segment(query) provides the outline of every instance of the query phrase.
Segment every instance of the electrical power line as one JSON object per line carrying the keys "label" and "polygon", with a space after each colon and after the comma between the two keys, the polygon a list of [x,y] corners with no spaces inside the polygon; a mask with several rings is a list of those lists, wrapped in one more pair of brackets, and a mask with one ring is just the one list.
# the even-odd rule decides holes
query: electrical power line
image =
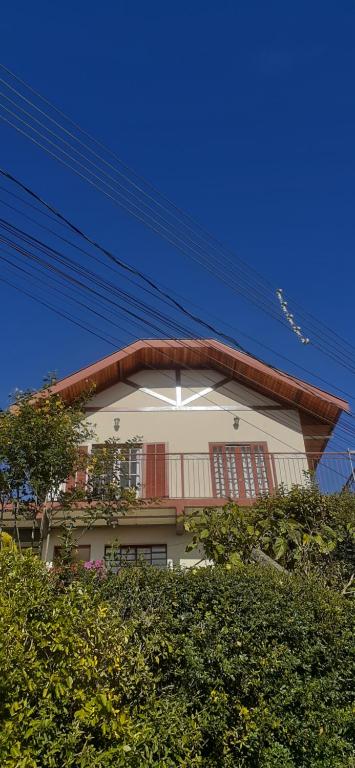
{"label": "electrical power line", "polygon": [[[38,239],[36,239],[30,238],[30,241],[32,241],[34,240],[36,244],[41,246],[42,249],[43,245],[43,243],[42,245]],[[17,234],[24,234],[20,232],[22,231],[21,230],[17,230],[19,229],[15,230]],[[135,314],[131,315],[134,317],[137,317],[137,315]],[[160,330],[159,328],[159,335],[161,335]],[[28,239],[28,235],[26,235],[27,240]],[[180,333],[181,332],[181,328],[180,327],[179,331],[180,329]],[[90,275],[90,279],[92,276],[93,275]],[[155,330],[157,330],[156,327],[155,325]],[[101,295],[99,293],[100,297],[101,299]],[[52,248],[51,250],[54,252]],[[113,286],[114,288],[116,287],[114,286]],[[57,251],[56,253],[58,253]],[[184,330],[185,332],[185,329]]]}
{"label": "electrical power line", "polygon": [[[213,367],[213,362],[218,362],[213,356],[209,355],[209,357],[211,361],[211,366]],[[245,379],[249,382],[250,379],[242,373],[240,373],[240,378]],[[100,318],[107,319],[100,313],[96,313],[98,312],[94,311],[94,314],[99,314]],[[92,311],[91,307],[87,306],[89,305],[84,305],[86,309]],[[149,325],[149,321],[143,319],[143,323],[144,322],[148,325]],[[75,280],[74,283],[77,285],[82,285]],[[159,327],[158,331],[161,337],[161,334],[162,336],[161,330]],[[101,296],[101,294],[99,294],[95,291],[93,292],[99,296]],[[63,275],[63,274],[60,270],[59,274]],[[290,426],[290,422],[289,424],[285,424],[286,426]],[[44,263],[43,262],[40,258],[40,263]],[[88,290],[92,291],[93,289],[91,288]],[[33,257],[33,254],[30,254],[31,257]],[[28,250],[26,254],[29,254]],[[294,405],[292,402],[291,400],[291,404]],[[122,343],[122,340],[119,341]],[[17,248],[16,243],[15,246]],[[9,261],[7,260],[5,259],[5,261]],[[100,337],[102,338],[102,334]],[[178,340],[181,344],[180,340]]]}
{"label": "electrical power line", "polygon": [[[57,220],[62,225],[67,226],[77,235],[84,239],[112,261],[118,266],[137,276],[158,293],[161,298],[174,306],[188,316],[189,318],[203,326],[213,333],[240,348],[243,349],[238,341],[234,338],[201,319],[202,318],[186,310],[186,300],[184,306],[180,301],[176,301],[172,298],[167,289],[163,289],[155,282],[145,274],[118,258],[113,254],[97,242],[91,238],[65,217],[60,212],[39,196],[36,193],[6,171],[0,169],[0,172],[4,178],[16,184],[19,188],[32,197],[44,207],[51,212],[50,216],[51,220]],[[70,243],[73,247],[97,261],[98,259],[90,253],[64,238],[63,238],[52,230],[48,230],[54,235],[65,242]],[[348,397],[354,397],[348,393],[343,391],[338,387],[316,376],[320,380],[324,383],[340,391]],[[25,201],[17,196],[14,197],[33,208],[38,212],[42,212],[38,208]],[[289,363],[293,361],[267,347],[265,347],[281,357]],[[261,346],[266,345],[244,333],[245,336]],[[301,366],[297,366],[307,373],[313,375],[310,371]],[[33,222],[44,229],[47,229],[37,222]],[[9,192],[6,188],[2,187],[3,191]],[[44,211],[42,214],[48,216]],[[13,197],[14,193],[10,192]]]}
{"label": "electrical power line", "polygon": [[[62,130],[80,145],[85,148],[86,151],[88,151],[97,158],[104,162],[108,165],[107,161],[105,161],[102,157],[98,155],[98,153],[93,152],[92,148],[88,147],[88,145],[84,143],[73,134],[73,132],[69,131],[64,127],[57,121],[53,120],[51,116],[47,114],[36,105],[28,99],[27,99],[15,89],[10,85],[6,81],[2,80],[4,84],[14,92],[22,99],[26,101],[30,104],[32,108],[40,112],[45,116],[47,120],[50,120],[53,124],[53,122]],[[199,227],[199,232],[204,234],[202,235],[206,242],[206,237],[212,237],[210,234],[205,232],[202,227],[201,227],[190,217],[171,203],[167,199],[162,196],[155,189],[155,194],[159,196],[158,205],[165,210],[167,211],[168,205],[172,206],[175,212],[174,216],[175,216],[176,220],[178,218],[176,214],[182,215],[185,219],[189,221],[189,226],[191,232],[192,230],[192,224]],[[42,97],[41,95],[29,86],[6,68],[3,67],[4,70],[19,82],[20,82],[33,93],[35,93],[40,99],[50,105],[50,102]],[[74,124],[68,117],[63,114],[65,113],[60,113],[54,105],[51,105],[51,108],[55,110],[58,113],[62,114],[65,118],[71,125],[75,125],[77,130],[83,135],[89,136],[89,134],[85,134],[85,131],[82,130],[78,124]],[[340,362],[342,359],[342,364],[344,364],[344,360],[339,353],[339,349],[334,347],[334,343],[333,341],[331,346],[333,358]],[[138,185],[134,182],[132,182],[132,179],[129,179],[126,172],[125,178],[137,188],[141,192],[146,195],[146,192],[141,188],[143,187]],[[154,189],[151,185],[147,184],[150,190],[149,198],[156,203],[156,198],[151,194]],[[214,247],[223,248],[214,237]],[[327,329],[331,334],[339,339],[340,337],[331,329]],[[90,140],[94,142],[97,146],[99,144],[96,140],[91,137],[90,136]],[[321,351],[325,351],[322,346],[316,345]],[[106,148],[106,151],[110,153],[111,156],[115,154]],[[114,168],[115,172],[120,173],[111,163],[111,167]],[[255,283],[255,270],[252,270],[254,277],[254,285]],[[72,147],[72,148],[78,155],[78,150]],[[63,142],[63,138],[61,136],[59,140]],[[125,165],[125,169],[128,171],[130,170]],[[32,114],[32,119],[36,119]],[[171,244],[177,245],[177,242]],[[307,314],[310,318],[311,317],[308,312]],[[318,320],[315,321],[320,325]],[[67,141],[67,143],[71,148],[71,146]],[[219,275],[219,276],[221,280],[221,275]],[[39,122],[37,119],[37,124]],[[41,123],[42,127],[44,125]],[[118,159],[119,163],[121,161]],[[102,168],[100,172],[102,173]],[[249,289],[249,294],[251,293]],[[342,354],[344,355],[344,350]],[[83,156],[83,153],[80,154]],[[33,129],[33,125],[32,127],[31,129]],[[92,165],[92,161],[90,161]],[[233,254],[233,258],[235,258],[234,256]],[[59,150],[62,151],[62,149]],[[7,98],[9,97],[4,97]],[[18,120],[18,115],[17,118]],[[15,127],[17,126],[12,126]],[[56,136],[57,138],[57,133]],[[101,181],[102,183],[102,178]],[[250,294],[249,297],[250,299]]]}
{"label": "electrical power line", "polygon": [[[349,362],[353,359],[347,355],[347,357],[344,356],[344,352],[341,351],[337,345],[331,346],[328,341],[328,348],[321,344],[312,342],[313,346],[314,346],[318,349],[336,362],[343,367],[352,372],[355,370],[349,366]],[[222,281],[223,282],[230,287],[233,285],[234,290],[241,295],[244,293],[241,290],[240,285],[234,284],[229,275],[229,280],[227,274],[224,277],[220,275],[219,276]],[[259,309],[261,309],[271,316],[273,316],[275,320],[283,325],[282,321],[279,316],[274,314],[273,310],[272,313],[259,303],[256,303]],[[173,239],[169,238],[165,238],[173,245],[177,247],[180,251],[188,255],[186,248],[182,247],[179,242]],[[104,195],[105,194],[116,203],[118,202],[109,194],[100,188],[86,177],[79,173],[78,175],[83,178],[95,187],[101,191],[104,191]],[[61,162],[63,162],[59,157],[52,152],[49,152],[49,154],[57,158]],[[33,142],[38,145],[47,151],[45,147],[41,144],[36,141]],[[248,296],[250,300],[252,294],[251,290],[248,290]],[[17,129],[16,126],[5,119],[5,121]],[[64,165],[73,169],[68,163],[64,161]],[[142,217],[135,216],[147,224]],[[209,269],[209,271],[213,274],[213,270]],[[314,330],[313,335],[320,335],[314,333]],[[24,132],[19,129],[22,134]],[[157,231],[155,227],[152,228]]]}

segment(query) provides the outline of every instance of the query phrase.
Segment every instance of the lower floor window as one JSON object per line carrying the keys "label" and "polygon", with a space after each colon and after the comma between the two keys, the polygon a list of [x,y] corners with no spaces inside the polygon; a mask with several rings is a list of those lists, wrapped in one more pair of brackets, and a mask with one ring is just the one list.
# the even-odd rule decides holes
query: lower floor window
{"label": "lower floor window", "polygon": [[35,551],[38,550],[40,542],[40,531],[38,527],[32,530],[32,528],[23,528],[19,527],[17,530],[13,528],[4,528],[3,530],[9,533],[16,543],[20,546],[21,550],[33,548]]}
{"label": "lower floor window", "polygon": [[167,563],[167,547],[164,543],[163,545],[129,545],[114,547],[109,545],[105,547],[105,560],[108,567],[115,572],[120,568],[127,565],[137,565],[144,563],[158,567],[166,567]]}
{"label": "lower floor window", "polygon": [[[91,545],[78,545],[77,547],[73,547],[71,553],[71,558],[72,562],[86,562],[90,561],[91,557]],[[53,558],[55,562],[61,561],[65,555],[65,551],[63,547],[56,545],[54,547]]]}

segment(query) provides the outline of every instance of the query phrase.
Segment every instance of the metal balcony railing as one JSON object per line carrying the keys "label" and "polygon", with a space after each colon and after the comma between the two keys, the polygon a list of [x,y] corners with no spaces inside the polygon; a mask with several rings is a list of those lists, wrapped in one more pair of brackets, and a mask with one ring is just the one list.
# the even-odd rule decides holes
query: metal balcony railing
{"label": "metal balcony railing", "polygon": [[355,451],[340,453],[268,453],[259,445],[217,445],[212,447],[209,453],[158,453],[154,455],[148,454],[143,451],[136,452],[133,464],[131,460],[123,461],[121,465],[121,485],[135,487],[139,496],[144,499],[182,499],[200,501],[231,499],[241,502],[249,502],[263,495],[274,493],[276,489],[282,486],[287,490],[296,485],[307,486],[316,485],[322,493],[330,494],[344,490],[355,492]]}

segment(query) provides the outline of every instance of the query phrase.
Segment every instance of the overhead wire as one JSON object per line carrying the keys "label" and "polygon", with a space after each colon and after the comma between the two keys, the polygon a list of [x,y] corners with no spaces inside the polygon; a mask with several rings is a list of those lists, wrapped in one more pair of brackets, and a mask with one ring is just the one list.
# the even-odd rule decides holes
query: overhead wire
{"label": "overhead wire", "polygon": [[[339,354],[336,354],[336,358],[337,360],[340,364],[344,364],[344,360],[343,362],[341,362],[341,358]],[[337,351],[336,349],[333,349],[333,356],[335,351],[336,353]],[[42,145],[41,145],[43,149],[47,149]],[[17,127],[15,125],[11,124],[13,127]],[[178,245],[175,241],[173,244]],[[239,294],[240,292],[240,288],[238,288]],[[278,319],[277,317],[278,321],[280,321],[279,317]],[[318,346],[319,348],[319,345],[315,345]],[[61,148],[60,151],[62,151]],[[250,294],[249,297],[250,299]],[[45,140],[47,140],[46,138]],[[88,180],[87,178],[86,180]],[[324,352],[324,349],[323,350]]]}
{"label": "overhead wire", "polygon": [[[117,265],[136,275],[159,293],[162,298],[167,300],[192,319],[215,333],[220,337],[232,343],[239,348],[243,349],[237,340],[214,327],[186,309],[181,303],[174,300],[168,292],[168,289],[162,290],[159,285],[145,274],[115,256],[105,248],[87,235],[52,206],[45,201],[32,190],[10,174],[2,169],[0,169],[0,173],[7,179],[13,182],[28,194],[33,197],[55,215],[58,219],[59,223],[66,225],[77,235],[83,238],[111,260]],[[93,258],[93,255],[74,244],[72,244],[75,248]],[[261,346],[267,346],[255,339],[254,339],[243,332],[245,336]],[[291,360],[269,348],[268,349],[289,362],[293,363]],[[39,209],[20,198],[16,196],[21,202],[26,203],[39,212]],[[317,376],[315,376],[333,388],[338,388]],[[51,230],[48,230],[53,234],[60,239],[62,238]],[[298,366],[307,373],[312,373],[301,366]],[[342,392],[349,397],[354,397],[348,393]],[[6,188],[2,187],[3,191],[8,191]],[[45,228],[36,222],[39,227]],[[64,242],[69,242],[65,238]]]}
{"label": "overhead wire", "polygon": [[[54,124],[67,135],[97,158],[121,177],[130,185],[151,202],[158,206],[167,212],[168,210],[167,206],[158,202],[152,195],[147,193],[144,189],[133,181],[127,174],[123,174],[118,168],[109,163],[91,148],[63,126],[42,110],[35,104],[28,99],[7,82],[0,77],[0,81],[9,89],[26,102],[34,109],[42,115],[53,124]],[[192,224],[200,230],[200,237],[206,240],[206,233],[210,240],[212,239],[217,246],[221,247],[221,243],[209,233],[204,232],[203,228],[198,225],[196,221],[195,223],[190,216],[179,209],[172,203],[169,201],[165,201],[174,209],[181,215],[185,218],[191,221]],[[256,278],[260,280],[260,277],[256,271],[257,270],[251,270],[254,274],[254,279]],[[65,142],[67,146],[70,146],[74,151],[78,151],[69,142]],[[162,197],[152,186],[148,184],[155,193]],[[30,116],[43,126],[43,124],[35,118],[26,112]],[[81,133],[85,133],[78,125],[77,127]],[[15,104],[17,104],[8,98],[6,95],[5,98]],[[195,231],[190,225],[189,230],[193,232]],[[178,217],[175,215],[172,217],[179,221]],[[6,70],[4,66],[0,64],[0,67]],[[70,122],[72,122],[69,118],[65,118]],[[57,136],[52,130],[51,133]],[[83,152],[80,156],[84,157]],[[34,91],[31,87],[28,89]],[[123,165],[121,160],[119,164]],[[24,81],[21,82],[25,85]],[[52,107],[57,111],[55,107]]]}
{"label": "overhead wire", "polygon": [[[163,209],[176,211],[175,218],[181,217],[188,222],[194,228],[199,230],[203,237],[213,241],[218,247],[226,250],[226,246],[220,241],[187,212],[177,206],[148,181],[127,165],[122,160],[113,150],[88,132],[37,90],[4,65],[0,64],[1,69],[9,76],[23,86],[43,103],[50,107],[56,114],[61,116],[65,121],[93,143],[97,147],[106,152],[116,162],[116,166],[109,162],[80,139],[51,116],[17,91],[8,81],[0,79],[6,87],[17,94],[48,120],[94,156],[121,176],[134,188]],[[239,256],[238,257],[239,262],[255,275],[257,279],[269,282]],[[342,339],[333,329],[326,326],[307,312],[308,316],[324,327],[338,338]],[[227,249],[234,263],[236,257],[233,252]],[[117,163],[125,170],[124,174],[117,167]],[[272,291],[272,285],[268,282],[269,287]]]}
{"label": "overhead wire", "polygon": [[[35,239],[36,242],[39,243],[39,241]],[[306,386],[307,386],[307,385],[306,384]]]}
{"label": "overhead wire", "polygon": [[[114,340],[110,340],[99,333],[93,330],[89,323],[84,324],[70,314],[62,311],[48,302],[41,299],[34,295],[26,289],[22,288],[17,284],[5,279],[2,274],[0,280],[4,283],[23,293],[57,314],[92,334],[98,338],[107,342],[112,346],[115,346],[120,340],[116,338]],[[294,452],[297,452],[297,448],[281,439],[283,438],[278,438],[278,442],[289,448]],[[274,435],[268,431],[260,427],[256,427],[256,429],[269,437],[274,438]],[[256,426],[243,417],[239,416],[240,420],[251,426]],[[231,411],[222,405],[218,405],[221,411],[226,410],[228,414]],[[215,401],[205,395],[204,399],[216,405]],[[171,359],[168,354],[164,353],[164,354],[171,363]],[[173,380],[164,371],[163,375]],[[150,346],[149,341],[146,341],[148,347]],[[153,366],[146,366],[155,370]],[[187,387],[185,388],[189,390],[191,388]],[[192,388],[190,392],[194,392]]]}
{"label": "overhead wire", "polygon": [[[117,265],[126,269],[131,273],[136,275],[154,288],[154,291],[144,286],[138,286],[142,290],[153,296],[162,300],[169,305],[180,310],[192,320],[212,332],[218,335],[223,335],[230,342],[242,349],[243,349],[239,342],[234,338],[220,332],[212,325],[199,317],[195,315],[180,303],[171,298],[166,291],[163,291],[151,280],[138,271],[124,264],[117,259],[116,261]],[[104,263],[88,251],[60,235],[52,229],[43,225],[21,211],[19,209],[0,199],[0,204],[19,214],[36,225],[36,226],[53,235],[58,239],[101,264]],[[125,279],[137,286],[137,282],[125,275]],[[117,276],[116,270],[113,270]]]}
{"label": "overhead wire", "polygon": [[[131,334],[132,330],[125,327],[122,322],[118,323],[112,319],[112,316],[116,317],[126,317],[125,313],[115,308],[114,310],[107,307],[95,297],[90,297],[90,305],[83,302],[80,298],[81,294],[75,291],[75,287],[70,284],[67,286],[62,280],[55,277],[51,274],[47,276],[36,264],[31,264],[31,270],[26,269],[12,260],[5,257],[8,255],[8,251],[0,249],[0,253],[5,255],[0,255],[0,259],[8,265],[38,282],[43,290],[43,276],[52,284],[50,286],[46,281],[46,293],[49,288],[54,291],[64,298],[72,300],[75,304],[96,315],[105,321],[105,322]],[[130,326],[136,325],[139,329],[145,328],[145,323],[134,318],[130,318]],[[96,306],[103,308],[111,315],[109,318],[93,308]],[[115,338],[115,346],[119,343],[126,344],[126,340]],[[38,277],[33,271],[38,272],[42,277]]]}
{"label": "overhead wire", "polygon": [[[86,135],[92,141],[97,145],[104,147],[105,145],[98,141],[93,137],[82,129],[78,124],[73,122],[64,112],[62,112],[54,105],[46,99],[42,95],[23,80],[16,75],[3,65],[1,65],[2,68],[6,73],[19,82],[39,98],[45,103],[50,106],[57,114],[61,114],[67,122],[76,127],[76,128],[82,135]],[[7,88],[9,88],[14,92],[22,99],[26,101],[35,109],[40,112],[49,120],[54,123],[63,131],[82,146],[83,146],[94,155],[107,165],[111,165],[112,168],[116,171],[114,172],[122,174],[119,170],[110,164],[101,157],[85,144],[74,134],[66,129],[66,128],[56,121],[49,115],[39,108],[15,89],[9,83],[2,79],[3,82]],[[167,208],[167,203],[172,206],[175,211],[176,211],[191,223],[199,227],[200,231],[206,235],[211,238],[221,247],[221,244],[201,227],[192,218],[192,217],[187,214],[165,198],[147,182],[143,179],[150,189],[155,191],[155,194],[158,194],[163,203],[158,201],[158,205],[159,205],[163,208]],[[115,157],[118,162],[124,165],[118,156],[106,147],[105,149],[111,156]],[[326,329],[329,331],[339,339],[339,335],[334,332],[334,329],[330,329]],[[146,195],[146,191],[140,187],[140,191]],[[132,185],[132,180],[127,177],[127,174],[125,177]],[[128,169],[128,166],[123,166],[128,170],[133,173],[132,169]],[[149,199],[153,199],[151,194]],[[308,313],[307,313],[309,317],[313,317]],[[157,203],[156,198],[153,202]],[[234,259],[236,257],[232,254]],[[257,274],[255,270],[252,271]],[[76,150],[77,152],[76,148],[71,147]],[[318,322],[317,318],[315,322]],[[139,186],[135,185],[137,188]]]}
{"label": "overhead wire", "polygon": [[[110,341],[106,338],[92,329],[87,323],[85,325],[76,318],[71,315],[60,310],[46,301],[40,299],[32,294],[26,289],[24,289],[13,283],[2,276],[0,276],[0,281],[12,287],[16,290],[26,295],[52,311],[59,316],[66,319],[100,339],[105,341],[115,347],[115,341]],[[285,441],[278,437],[277,439],[279,443],[291,449],[292,452],[299,453],[298,449]],[[341,477],[345,477],[341,472],[328,465],[322,465],[328,470]],[[258,426],[256,430],[269,437],[274,438],[274,435],[268,431]],[[255,426],[244,417],[239,416],[239,419],[246,424],[255,428]],[[205,395],[204,398],[214,404],[216,403]],[[217,406],[222,411],[227,409],[222,405]],[[146,340],[146,344],[150,347],[148,339]],[[146,366],[155,370],[153,366]],[[278,450],[278,454],[283,455]],[[188,386],[186,389],[190,389]],[[230,413],[229,409],[227,412]]]}
{"label": "overhead wire", "polygon": [[[59,312],[60,316],[64,317],[69,320],[73,322],[80,327],[85,328],[82,323],[78,322],[78,319],[73,319],[72,315],[66,314],[68,313]],[[109,340],[102,336],[102,333],[99,334],[94,332],[94,334],[100,338],[105,340],[113,346],[119,341],[122,343],[122,340],[115,339],[115,341]],[[291,448],[291,450],[296,451],[297,449],[289,443],[287,443],[281,439],[277,441],[280,442],[287,447]],[[257,427],[257,430],[262,432],[270,437],[275,437],[269,431],[261,428]],[[54,311],[57,310],[53,306],[48,304],[48,302],[44,302],[40,300],[40,302],[46,306]],[[180,344],[184,346],[189,348],[188,342],[185,339],[184,341],[180,340],[176,340]],[[238,417],[243,421],[251,426],[256,426],[251,424],[248,420],[242,417]],[[91,333],[93,333],[92,326],[88,326],[90,327],[86,329]],[[215,405],[215,402],[209,398],[205,396],[205,398],[211,402]],[[27,291],[23,291],[28,295],[32,295],[30,296],[35,299],[35,297]],[[165,353],[161,353],[167,357],[171,363],[171,358]],[[147,345],[150,346],[149,341],[146,341]],[[226,386],[225,388],[226,392],[228,389]],[[231,392],[232,396],[235,393]],[[148,366],[153,368],[153,366]],[[220,408],[223,410],[223,407]],[[282,418],[280,421],[282,422]],[[15,287],[19,286],[12,286]],[[255,392],[254,395],[255,397]]]}
{"label": "overhead wire", "polygon": [[[187,256],[193,258],[200,266],[204,266],[212,275],[215,275],[216,265],[210,263],[206,264],[201,260],[202,256],[196,248],[185,243],[179,235],[174,232],[169,234],[168,230],[149,216],[144,210],[141,214],[134,211],[130,202],[126,205],[123,194],[114,191],[114,193],[119,195],[119,200],[90,177],[76,168],[18,126],[0,114],[0,118],[16,130],[25,136],[51,156],[67,167],[111,200],[114,204],[123,209],[150,228]],[[256,292],[255,287],[249,284],[245,285],[243,293],[242,287],[246,280],[239,276],[238,281],[229,274],[229,277],[219,270],[218,276],[221,281],[228,286],[233,288],[238,294],[245,298],[245,290],[247,290],[249,301]],[[269,306],[264,310],[272,315],[277,322],[285,326],[283,319],[276,310],[269,296],[267,299]],[[265,298],[260,295],[255,297],[254,303],[260,308]],[[74,161],[85,170],[83,165],[75,159]],[[67,156],[69,154],[57,147],[57,149]],[[101,185],[102,183],[109,188],[111,186],[100,180]],[[44,137],[45,142],[54,143]],[[95,177],[95,175],[89,169],[88,173]],[[20,118],[16,118],[20,122],[25,123]],[[36,129],[31,129],[38,133]]]}
{"label": "overhead wire", "polygon": [[90,332],[93,335],[101,340],[111,344],[112,346],[116,346],[114,342],[108,342],[107,338],[106,338],[95,331],[90,329],[90,326],[81,322],[81,321],[56,307],[53,306],[48,302],[33,295],[26,289],[20,287],[16,284],[4,278],[2,274],[0,276],[0,281],[9,286],[33,299],[35,301],[41,305],[54,312],[59,316],[68,320],[83,330]]}
{"label": "overhead wire", "polygon": [[[211,361],[212,367],[214,362],[218,363],[218,361],[210,354],[209,353],[209,358]],[[240,372],[240,377],[243,379],[248,379],[250,378],[244,375],[246,374],[241,373]],[[181,343],[186,345],[187,342],[182,342],[178,338],[178,343]],[[143,323],[144,322],[148,325],[149,325],[149,321],[143,319]],[[90,309],[87,304],[86,306],[85,304],[86,308]],[[159,328],[160,335],[162,335],[160,331],[161,329]],[[291,405],[294,405],[291,400]],[[202,345],[204,343],[203,339],[202,341]],[[101,294],[96,294],[99,295],[101,298]],[[89,288],[89,290],[91,290],[92,291],[93,290]],[[271,393],[274,394],[275,396],[275,393]]]}

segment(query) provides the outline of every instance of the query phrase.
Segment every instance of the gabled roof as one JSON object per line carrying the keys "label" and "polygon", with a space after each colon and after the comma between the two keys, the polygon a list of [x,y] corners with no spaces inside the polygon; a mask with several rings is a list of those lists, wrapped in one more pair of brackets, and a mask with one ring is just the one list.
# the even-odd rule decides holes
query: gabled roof
{"label": "gabled roof", "polygon": [[[326,431],[331,431],[338,419],[342,411],[349,411],[349,404],[344,400],[262,362],[252,356],[237,350],[213,339],[151,339],[137,341],[118,351],[76,372],[57,382],[50,390],[54,393],[58,393],[67,402],[72,401],[82,394],[91,384],[95,384],[95,392],[99,392],[118,382],[123,381],[142,368],[166,369],[177,368],[211,368],[219,371],[250,388],[290,408],[297,408],[304,416],[305,423],[309,426],[316,422],[330,425]],[[317,450],[321,449],[318,442]]]}

